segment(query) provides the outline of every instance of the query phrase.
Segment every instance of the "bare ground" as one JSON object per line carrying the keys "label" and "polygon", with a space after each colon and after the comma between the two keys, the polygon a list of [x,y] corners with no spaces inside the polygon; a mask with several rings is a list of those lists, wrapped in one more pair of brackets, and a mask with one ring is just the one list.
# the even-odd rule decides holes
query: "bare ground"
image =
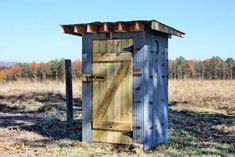
{"label": "bare ground", "polygon": [[85,143],[81,142],[81,98],[74,99],[75,109],[75,121],[68,125],[65,120],[65,99],[63,93],[46,91],[31,91],[10,90],[6,92],[0,92],[0,157],[15,156],[137,156],[229,156],[235,156],[235,150],[235,81],[210,82],[202,81],[171,81],[169,93],[170,97],[169,112],[169,139],[167,143],[160,145],[156,149],[149,152],[143,153],[133,150],[126,146],[116,146],[108,144],[91,143]]}

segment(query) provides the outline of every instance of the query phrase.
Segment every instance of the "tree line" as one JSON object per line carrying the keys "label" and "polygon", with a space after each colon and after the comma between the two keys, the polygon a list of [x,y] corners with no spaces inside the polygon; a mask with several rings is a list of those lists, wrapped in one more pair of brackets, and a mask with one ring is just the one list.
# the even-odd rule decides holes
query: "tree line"
{"label": "tree line", "polygon": [[[203,60],[188,60],[181,56],[173,60],[169,60],[168,65],[168,71],[169,75],[168,75],[170,79],[235,79],[235,60],[232,58],[228,58],[224,60],[219,57],[213,57],[209,59]],[[38,63],[34,62],[30,63],[19,63],[12,67],[0,67],[0,80],[4,80],[8,81],[20,79],[24,79],[37,80],[41,81],[49,79],[54,80],[64,80],[65,69],[64,68],[64,59],[59,60],[54,60],[47,62],[43,63]],[[81,78],[82,74],[82,63],[79,59],[72,62],[72,69],[73,79]]]}
{"label": "tree line", "polygon": [[[27,63],[19,63],[12,67],[0,67],[0,80],[4,80],[8,81],[20,79],[25,79],[36,80],[41,81],[49,79],[54,80],[64,80],[65,68],[64,58],[60,60],[54,60],[47,62],[35,63],[37,62]],[[74,79],[81,78],[82,74],[81,72],[82,68],[82,64],[80,60],[76,60],[72,62],[72,71],[73,77]]]}
{"label": "tree line", "polygon": [[228,58],[224,60],[219,57],[212,57],[212,58],[201,61],[202,60],[187,60],[183,57],[181,56],[173,60],[169,60],[168,65],[169,65],[169,69],[168,73],[170,79],[187,79],[185,78],[194,79],[235,79],[235,60],[232,58]]}

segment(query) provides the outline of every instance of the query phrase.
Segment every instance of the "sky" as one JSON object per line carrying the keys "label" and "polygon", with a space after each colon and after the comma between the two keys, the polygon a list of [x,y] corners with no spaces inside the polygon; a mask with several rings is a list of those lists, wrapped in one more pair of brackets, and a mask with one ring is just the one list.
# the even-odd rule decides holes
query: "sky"
{"label": "sky", "polygon": [[97,1],[61,0],[6,0],[0,2],[0,61],[30,62],[34,61],[38,62],[64,58],[75,60],[76,59],[81,59],[82,48],[81,41],[81,37],[63,34],[60,29],[60,24],[69,24],[91,22],[98,21],[141,20],[150,20],[155,19],[163,23],[173,27],[186,33],[185,38],[172,37],[169,41],[169,58],[174,59],[179,56],[183,56],[187,59],[194,59],[201,60],[209,58],[213,56],[219,56],[224,59],[230,57],[235,58],[235,2],[234,0],[146,0],[142,1],[134,0],[121,0],[115,1],[101,0]]}

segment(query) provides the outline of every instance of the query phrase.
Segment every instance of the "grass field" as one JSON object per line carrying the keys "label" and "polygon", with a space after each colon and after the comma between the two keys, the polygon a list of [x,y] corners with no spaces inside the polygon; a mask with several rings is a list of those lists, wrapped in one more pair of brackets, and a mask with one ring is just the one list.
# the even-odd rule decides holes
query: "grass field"
{"label": "grass field", "polygon": [[79,142],[81,139],[81,81],[74,81],[74,107],[75,121],[71,124],[66,124],[65,119],[65,89],[63,83],[54,81],[39,82],[23,81],[0,83],[0,157],[21,155],[24,156],[235,156],[235,81],[228,81],[218,80],[214,81],[178,80],[170,80],[169,85],[169,141],[159,146],[154,150],[145,153],[131,150],[123,146],[116,146],[108,144],[88,143]]}

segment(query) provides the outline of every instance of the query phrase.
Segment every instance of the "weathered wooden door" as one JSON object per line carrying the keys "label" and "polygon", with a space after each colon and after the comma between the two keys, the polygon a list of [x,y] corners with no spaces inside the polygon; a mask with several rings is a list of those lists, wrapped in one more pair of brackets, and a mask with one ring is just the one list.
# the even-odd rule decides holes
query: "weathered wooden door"
{"label": "weathered wooden door", "polygon": [[131,51],[133,43],[132,39],[117,39],[113,40],[93,40],[93,72],[92,76],[93,86],[93,106],[92,137],[93,141],[113,143],[130,144],[132,143],[132,98],[132,77],[133,79],[132,56]]}

